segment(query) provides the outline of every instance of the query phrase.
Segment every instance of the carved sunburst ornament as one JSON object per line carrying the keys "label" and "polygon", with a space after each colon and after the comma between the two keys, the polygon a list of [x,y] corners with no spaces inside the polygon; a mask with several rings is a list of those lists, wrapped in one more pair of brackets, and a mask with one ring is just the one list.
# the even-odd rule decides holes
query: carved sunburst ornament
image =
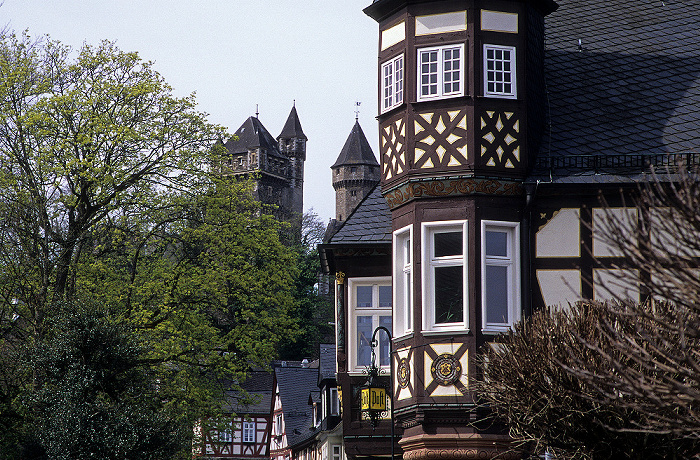
{"label": "carved sunburst ornament", "polygon": [[441,385],[445,386],[452,385],[461,377],[462,369],[458,359],[453,354],[446,353],[437,357],[433,362],[431,366],[431,373],[434,380],[435,380]]}

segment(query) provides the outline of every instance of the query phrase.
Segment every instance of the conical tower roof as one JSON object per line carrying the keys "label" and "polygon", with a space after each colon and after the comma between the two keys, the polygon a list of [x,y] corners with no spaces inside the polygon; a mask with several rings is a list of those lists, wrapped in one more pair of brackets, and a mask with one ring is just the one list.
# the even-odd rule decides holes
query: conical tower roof
{"label": "conical tower roof", "polygon": [[296,110],[295,105],[292,108],[287,120],[278,138],[287,139],[295,138],[300,139],[307,140],[307,138],[303,132]]}
{"label": "conical tower roof", "polygon": [[250,149],[260,148],[265,150],[270,154],[281,156],[277,142],[266,129],[262,124],[257,117],[250,117],[244,122],[231,139],[224,144],[230,154],[245,153]]}
{"label": "conical tower roof", "polygon": [[358,121],[356,120],[351,132],[335,163],[330,167],[333,168],[346,165],[379,165]]}

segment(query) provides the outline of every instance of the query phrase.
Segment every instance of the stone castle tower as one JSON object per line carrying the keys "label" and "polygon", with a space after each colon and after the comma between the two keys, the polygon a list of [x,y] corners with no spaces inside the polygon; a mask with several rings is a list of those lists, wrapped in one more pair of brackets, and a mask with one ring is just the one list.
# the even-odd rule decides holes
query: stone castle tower
{"label": "stone castle tower", "polygon": [[295,106],[293,106],[281,133],[275,140],[256,116],[250,117],[239,127],[234,136],[224,144],[228,157],[226,161],[230,173],[237,176],[248,177],[252,174],[257,175],[254,191],[255,198],[265,204],[278,206],[274,213],[279,218],[294,223],[300,219],[303,212],[303,180],[307,138],[302,129]]}
{"label": "stone castle tower", "polygon": [[346,219],[370,191],[376,186],[380,179],[379,165],[357,119],[335,163],[331,166],[332,172],[332,183],[336,193],[336,219],[339,223]]}

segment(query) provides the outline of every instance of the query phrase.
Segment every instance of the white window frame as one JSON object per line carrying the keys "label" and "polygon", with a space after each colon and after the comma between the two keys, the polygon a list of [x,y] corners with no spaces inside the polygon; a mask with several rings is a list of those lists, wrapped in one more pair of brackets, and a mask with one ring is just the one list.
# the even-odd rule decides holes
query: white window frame
{"label": "white window frame", "polygon": [[[483,220],[481,224],[481,293],[482,315],[482,331],[489,333],[507,332],[521,317],[520,307],[521,303],[521,275],[520,252],[520,223],[512,222]],[[507,279],[509,285],[504,288],[508,294],[508,321],[497,323],[487,321],[487,308],[486,269],[487,265],[504,266],[508,267]],[[507,253],[506,257],[492,256],[486,256],[486,231],[499,231],[507,233]]]}
{"label": "white window frame", "polygon": [[405,70],[405,64],[404,54],[401,54],[385,62],[381,66],[381,114],[403,104],[404,100]]}
{"label": "white window frame", "polygon": [[276,436],[282,436],[284,432],[283,429],[283,420],[282,413],[278,413],[276,414],[275,415],[275,432]]}
{"label": "white window frame", "polygon": [[332,459],[330,460],[343,460],[342,447],[340,444],[333,444],[331,454],[332,452]]}
{"label": "white window frame", "polygon": [[312,422],[314,427],[318,427],[320,425],[322,416],[321,414],[322,410],[322,406],[321,402],[315,402],[312,406],[312,418],[313,418]]}
{"label": "white window frame", "polygon": [[[357,318],[360,316],[372,316],[372,333],[380,323],[380,317],[392,317],[392,308],[379,308],[379,286],[387,286],[391,287],[391,276],[386,277],[368,277],[348,278],[349,304],[349,326],[348,330],[349,334],[349,356],[350,367],[349,371],[352,373],[361,373],[366,370],[366,365],[358,365],[357,340]],[[374,306],[365,308],[360,308],[356,307],[357,302],[356,295],[356,288],[359,286],[373,286],[372,300]],[[377,366],[383,369],[389,369],[390,364],[381,365],[380,359],[380,353],[381,343],[388,339],[384,333],[379,333],[376,338],[380,341],[377,352]],[[371,342],[371,336],[366,338]]]}
{"label": "white window frame", "polygon": [[[512,46],[495,45],[491,44],[483,44],[483,88],[485,97],[489,97],[513,99],[517,99],[516,55],[516,47]],[[489,60],[487,56],[489,51],[506,51],[510,52],[510,58],[508,62],[511,70],[507,72],[510,76],[511,91],[497,91],[496,88],[489,90],[489,83],[497,84],[504,82],[494,77],[491,81],[489,78],[489,72],[500,72],[505,75],[506,70],[496,70],[495,68],[489,71]],[[500,61],[501,65],[506,60],[498,60],[494,59],[494,68]]]}
{"label": "white window frame", "polygon": [[[417,51],[417,74],[416,72],[417,101],[422,101],[463,96],[465,93],[465,66],[464,43],[452,44],[432,47],[420,48]],[[422,86],[423,74],[422,69],[424,53],[429,53],[433,51],[437,51],[437,62],[436,76],[437,92],[434,94],[422,95]],[[445,79],[445,50],[459,50],[460,57],[459,62],[459,91],[450,91],[446,92],[444,89]]]}
{"label": "white window frame", "polygon": [[[421,226],[421,249],[422,271],[423,330],[436,332],[447,331],[468,331],[468,291],[468,224],[468,220],[456,220],[452,221],[424,222]],[[463,270],[462,283],[463,296],[462,301],[462,318],[458,321],[447,323],[435,323],[435,300],[434,296],[435,282],[434,269],[441,267],[450,267],[452,266],[461,266]],[[462,232],[462,242],[463,248],[461,256],[434,257],[433,235],[440,233],[453,232]]]}
{"label": "white window frame", "polygon": [[242,423],[242,443],[256,443],[256,423],[254,420],[248,421],[244,420]]}
{"label": "white window frame", "polygon": [[331,386],[329,394],[330,401],[329,408],[329,414],[332,416],[340,416],[340,404],[338,396],[338,389]]}
{"label": "white window frame", "polygon": [[413,273],[414,269],[413,258],[413,225],[409,225],[393,232],[393,303],[393,329],[397,338],[413,332]]}

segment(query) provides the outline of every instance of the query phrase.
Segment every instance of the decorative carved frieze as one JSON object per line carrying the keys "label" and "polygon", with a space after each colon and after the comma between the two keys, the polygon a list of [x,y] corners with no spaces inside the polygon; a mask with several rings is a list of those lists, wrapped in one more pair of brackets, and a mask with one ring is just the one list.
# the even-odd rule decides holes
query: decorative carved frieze
{"label": "decorative carved frieze", "polygon": [[424,197],[442,197],[464,195],[506,195],[515,196],[523,194],[523,188],[521,183],[502,180],[467,178],[462,178],[458,179],[448,179],[409,183],[391,191],[385,195],[389,207],[393,209],[414,199]]}
{"label": "decorative carved frieze", "polygon": [[427,434],[405,437],[399,442],[403,450],[403,460],[454,460],[485,459],[516,460],[522,458],[521,453],[511,445],[510,438],[503,435],[484,435],[464,433],[465,434],[456,433],[448,435],[435,434],[431,435]]}

